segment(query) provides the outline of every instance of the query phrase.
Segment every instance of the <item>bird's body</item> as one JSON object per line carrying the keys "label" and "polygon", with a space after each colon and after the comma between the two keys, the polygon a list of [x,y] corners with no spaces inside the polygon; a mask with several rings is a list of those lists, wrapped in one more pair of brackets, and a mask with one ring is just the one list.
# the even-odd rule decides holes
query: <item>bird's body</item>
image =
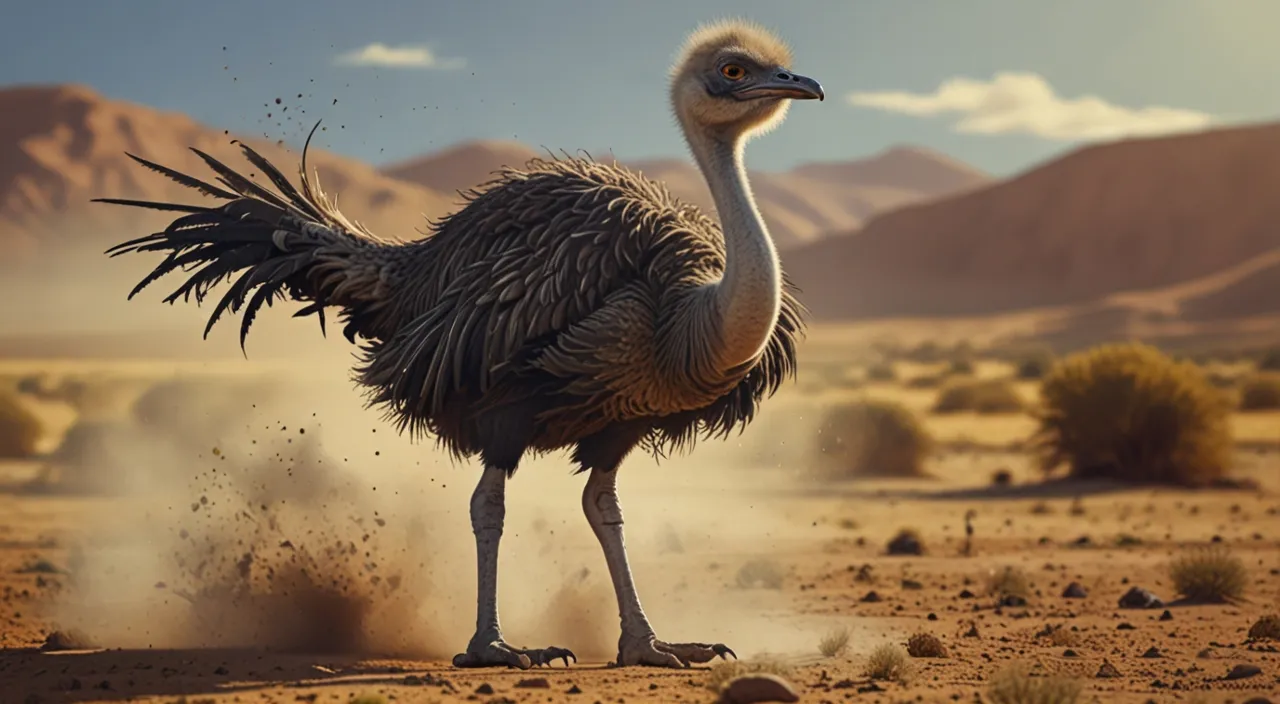
{"label": "bird's body", "polygon": [[664,187],[620,166],[575,158],[536,160],[521,169],[507,168],[468,195],[465,208],[432,224],[426,236],[408,243],[387,243],[348,221],[309,180],[303,156],[301,191],[250,147],[242,151],[279,191],[268,191],[201,152],[223,185],[213,185],[140,159],[141,164],[228,203],[217,207],[104,200],[185,213],[164,231],[122,244],[112,251],[164,251],[170,254],[134,291],[177,268],[195,269],[169,300],[194,295],[200,300],[216,283],[238,276],[211,315],[209,329],[225,310],[243,311],[242,340],[261,305],[283,296],[310,303],[298,315],[338,308],[349,340],[362,342],[356,380],[403,431],[436,437],[459,457],[479,456],[486,469],[470,505],[477,543],[480,590],[476,636],[456,665],[528,665],[571,654],[561,649],[521,650],[503,642],[496,611],[496,556],[503,521],[505,482],[526,454],[571,447],[579,471],[591,471],[583,497],[584,510],[604,549],[623,615],[620,664],[677,665],[728,653],[723,646],[658,642],[639,605],[623,547],[614,471],[635,446],[644,445],[658,454],[705,435],[725,434],[751,421],[759,403],[793,371],[802,310],[788,286],[746,183],[741,146],[749,134],[779,121],[787,98],[822,98],[817,82],[785,72],[786,48],[758,27],[739,23],[708,28],[693,36],[673,77],[673,103],[694,154],[707,177],[724,227],[671,196]]}

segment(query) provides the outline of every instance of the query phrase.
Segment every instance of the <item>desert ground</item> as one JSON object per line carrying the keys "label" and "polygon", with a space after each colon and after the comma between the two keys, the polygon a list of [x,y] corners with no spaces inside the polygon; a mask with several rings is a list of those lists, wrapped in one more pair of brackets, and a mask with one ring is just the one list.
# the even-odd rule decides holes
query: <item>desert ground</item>
{"label": "desert ground", "polygon": [[[675,670],[609,667],[617,636],[616,607],[601,553],[580,511],[580,478],[559,454],[528,461],[510,483],[498,587],[504,628],[514,644],[567,646],[581,657],[570,668],[458,670],[448,660],[466,644],[474,621],[474,549],[466,512],[475,467],[453,463],[428,442],[412,443],[362,404],[343,371],[344,361],[0,360],[0,377],[17,389],[43,427],[36,457],[0,463],[0,702],[712,702],[715,685],[741,669],[778,672],[805,702],[1032,701],[993,698],[992,683],[1013,670],[1076,682],[1090,702],[1246,702],[1280,693],[1279,643],[1247,637],[1253,624],[1280,604],[1280,412],[1234,413],[1234,485],[1211,489],[1152,488],[1045,478],[1024,445],[1036,422],[1026,413],[932,413],[937,387],[919,380],[945,373],[947,363],[898,361],[893,380],[862,380],[835,335],[819,336],[806,352],[799,380],[779,393],[746,433],[661,462],[637,453],[620,470],[629,544],[642,598],[661,639],[726,642],[742,660]],[[813,472],[815,438],[825,409],[853,398],[891,399],[916,412],[936,442],[922,477],[834,478]],[[1168,571],[1171,561],[1207,546],[1224,548],[1248,569],[1245,597],[1222,605],[1179,602]],[[912,657],[903,648],[919,633],[936,635],[946,657]],[[1166,603],[1154,608],[1120,608],[1120,598],[1134,586],[1149,590]],[[917,533],[923,554],[888,554],[887,544],[903,529]],[[1012,373],[1003,361],[978,360],[971,375],[994,380]],[[1037,397],[1035,380],[1010,382],[1029,404]],[[1062,595],[1072,582],[1084,588],[1082,599]],[[876,673],[886,645],[899,653]],[[1216,371],[1227,376],[1241,363],[1223,362]]]}

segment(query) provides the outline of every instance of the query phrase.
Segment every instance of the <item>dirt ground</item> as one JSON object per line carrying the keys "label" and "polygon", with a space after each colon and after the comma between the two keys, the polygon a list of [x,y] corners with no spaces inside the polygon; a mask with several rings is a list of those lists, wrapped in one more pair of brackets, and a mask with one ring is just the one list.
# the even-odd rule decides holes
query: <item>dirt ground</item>
{"label": "dirt ground", "polygon": [[[118,472],[116,493],[36,492],[22,488],[43,463],[0,463],[0,698],[0,702],[346,702],[365,694],[396,702],[712,702],[710,666],[674,671],[608,667],[617,637],[616,609],[603,561],[578,504],[581,482],[558,455],[528,463],[510,483],[499,587],[505,629],[513,643],[573,648],[582,662],[534,671],[453,669],[448,656],[464,646],[474,619],[474,556],[466,515],[474,468],[454,465],[400,438],[350,396],[337,395],[308,406],[242,411],[234,424],[188,446],[161,448],[156,437],[131,435],[125,461],[95,472]],[[1000,451],[944,451],[929,468],[935,478],[819,484],[803,476],[802,412],[782,401],[744,437],[700,446],[691,455],[657,465],[643,454],[627,461],[620,487],[641,597],[662,639],[726,642],[748,663],[783,663],[804,702],[985,702],[989,677],[1016,662],[1040,672],[1079,677],[1091,702],[1238,702],[1280,694],[1280,642],[1249,642],[1245,633],[1260,616],[1280,609],[1280,451],[1240,449],[1238,474],[1255,478],[1262,488],[1203,492],[1041,482],[1024,455]],[[1171,557],[1213,541],[1229,547],[1250,569],[1246,601],[1227,605],[1179,605],[1166,570]],[[941,638],[947,658],[913,658],[907,681],[873,681],[863,674],[871,651],[923,631]],[[989,576],[1010,566],[1025,572],[1031,586],[1026,605],[999,606],[987,590]],[[920,532],[924,555],[887,556],[885,545],[903,527]],[[1168,603],[1153,609],[1119,609],[1119,598],[1134,585],[1149,589]],[[824,636],[844,630],[850,636],[848,649],[830,657],[818,652]],[[40,649],[55,630],[72,636],[71,649]],[[1241,663],[1261,671],[1242,680],[1224,677]],[[1072,581],[1088,590],[1084,599],[1061,595]],[[991,485],[997,469],[1010,470],[1010,486]],[[965,517],[971,511],[974,535],[967,555]]]}

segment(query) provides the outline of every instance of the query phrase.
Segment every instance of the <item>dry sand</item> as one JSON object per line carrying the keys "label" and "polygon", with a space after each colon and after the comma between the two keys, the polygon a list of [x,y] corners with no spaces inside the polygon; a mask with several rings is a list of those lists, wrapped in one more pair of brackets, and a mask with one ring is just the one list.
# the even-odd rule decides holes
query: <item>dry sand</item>
{"label": "dry sand", "polygon": [[[511,482],[500,576],[500,602],[505,629],[515,644],[569,646],[583,661],[569,669],[459,671],[447,663],[468,639],[474,619],[474,552],[466,511],[475,468],[453,465],[428,445],[412,445],[361,406],[340,370],[321,367],[302,386],[273,387],[225,373],[217,387],[241,389],[231,405],[202,394],[147,424],[117,419],[98,464],[65,470],[64,478],[109,476],[111,492],[91,495],[23,492],[15,487],[40,469],[39,463],[6,463],[0,500],[0,701],[343,702],[373,692],[399,702],[496,701],[713,701],[706,670],[608,669],[617,638],[616,609],[602,558],[579,507],[581,483],[560,455],[529,461]],[[1026,458],[1014,453],[948,451],[929,468],[940,479],[817,485],[803,477],[810,413],[785,396],[741,438],[701,446],[690,456],[659,464],[639,454],[624,465],[621,486],[632,553],[643,600],[661,638],[724,641],[748,661],[770,656],[790,663],[804,701],[973,701],[993,672],[1015,661],[1083,678],[1087,702],[1244,701],[1247,693],[1280,692],[1280,658],[1273,644],[1246,644],[1250,623],[1280,606],[1280,488],[1276,451],[1241,451],[1242,472],[1263,482],[1262,491],[1193,492],[1038,485]],[[1222,606],[1169,606],[1169,611],[1117,609],[1119,596],[1136,584],[1174,601],[1165,567],[1172,554],[1218,536],[1251,570],[1248,602]],[[914,660],[916,675],[909,683],[871,682],[861,674],[868,654],[882,643],[901,643],[921,629],[941,637],[950,657]],[[1028,606],[998,608],[984,588],[987,575],[1010,565],[1026,571],[1033,586]],[[904,526],[920,530],[928,550],[924,556],[886,557],[884,543]],[[741,587],[737,573],[751,560],[779,569],[781,588]],[[848,651],[832,658],[818,654],[821,637],[843,627],[852,634]],[[38,649],[54,630],[86,639],[87,650],[47,651]],[[965,512],[976,511],[973,555],[963,556]],[[1014,487],[991,488],[988,477],[999,467],[1013,471]],[[1232,667],[1247,662],[1262,672],[1245,680],[1223,680]],[[1090,590],[1085,600],[1059,596],[1072,580]],[[1105,661],[1119,670],[1118,678],[1096,678]],[[1061,624],[1070,635],[1036,635]]]}

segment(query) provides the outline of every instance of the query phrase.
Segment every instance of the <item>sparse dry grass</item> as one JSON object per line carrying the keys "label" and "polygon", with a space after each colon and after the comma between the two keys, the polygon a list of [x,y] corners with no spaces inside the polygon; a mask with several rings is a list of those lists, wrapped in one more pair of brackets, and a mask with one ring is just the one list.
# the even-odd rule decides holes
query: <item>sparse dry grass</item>
{"label": "sparse dry grass", "polygon": [[1223,547],[1216,545],[1210,547],[1188,550],[1170,562],[1169,574],[1177,593],[1190,601],[1198,603],[1225,603],[1237,601],[1245,594],[1249,579],[1248,569],[1242,560]]}
{"label": "sparse dry grass", "polygon": [[879,646],[871,652],[863,670],[863,675],[869,679],[898,682],[904,684],[908,683],[915,674],[915,668],[906,651],[898,645],[890,643],[886,643]]}
{"label": "sparse dry grass", "polygon": [[936,635],[923,631],[912,635],[908,640],[906,646],[908,655],[917,658],[947,658],[947,652],[943,643]]}
{"label": "sparse dry grass", "polygon": [[1073,704],[1079,701],[1083,693],[1083,686],[1081,682],[1073,678],[1062,676],[1054,676],[1042,677],[1034,675],[1025,664],[1014,664],[998,672],[990,679],[987,694],[992,704]]}
{"label": "sparse dry grass", "polygon": [[759,674],[771,674],[787,679],[791,678],[795,671],[793,666],[777,658],[758,658],[749,660],[736,660],[722,661],[715,664],[708,671],[706,682],[706,687],[714,692],[719,693],[733,680],[744,675]]}
{"label": "sparse dry grass", "polygon": [[1248,632],[1248,637],[1253,640],[1280,640],[1280,614],[1266,614],[1259,618],[1250,628]]}
{"label": "sparse dry grass", "polygon": [[1014,566],[1006,566],[989,574],[986,581],[987,593],[1001,601],[1009,597],[1014,597],[1025,600],[1031,596],[1031,586],[1027,574],[1019,568]]}
{"label": "sparse dry grass", "polygon": [[1124,481],[1199,486],[1225,476],[1231,462],[1232,443],[1227,396],[1206,381],[1202,369],[1189,362],[1177,362],[1153,347],[1137,344],[1108,345],[1072,356],[1057,364],[1042,385],[1042,405],[1035,445],[1046,472],[1066,463],[1074,477],[1110,478]]}
{"label": "sparse dry grass", "polygon": [[847,627],[839,627],[829,632],[823,636],[819,643],[819,652],[826,657],[834,657],[842,655],[847,652],[852,634],[851,630]]}
{"label": "sparse dry grass", "polygon": [[1066,624],[1059,624],[1055,625],[1046,625],[1045,628],[1036,634],[1037,638],[1045,640],[1051,645],[1058,647],[1075,647],[1080,645],[1082,639],[1079,632],[1066,627]]}

